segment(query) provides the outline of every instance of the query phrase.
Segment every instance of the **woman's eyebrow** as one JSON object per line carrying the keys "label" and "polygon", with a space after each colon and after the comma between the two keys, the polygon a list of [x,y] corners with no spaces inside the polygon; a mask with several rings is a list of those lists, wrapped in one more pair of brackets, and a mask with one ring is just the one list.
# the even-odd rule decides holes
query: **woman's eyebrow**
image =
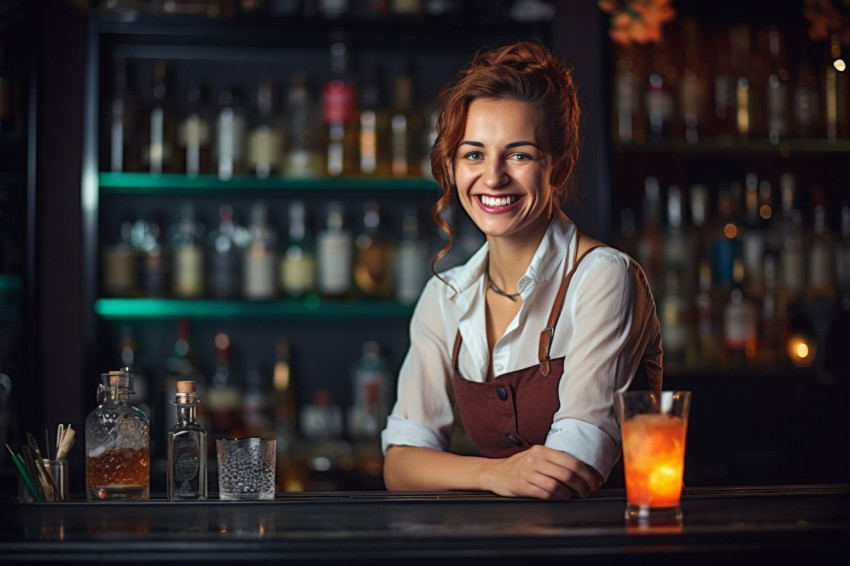
{"label": "woman's eyebrow", "polygon": [[[542,150],[539,145],[531,141],[518,141],[509,143],[504,147],[511,148],[529,145]],[[474,141],[466,140],[460,142],[459,145],[469,145],[483,148],[484,144],[480,142]]]}

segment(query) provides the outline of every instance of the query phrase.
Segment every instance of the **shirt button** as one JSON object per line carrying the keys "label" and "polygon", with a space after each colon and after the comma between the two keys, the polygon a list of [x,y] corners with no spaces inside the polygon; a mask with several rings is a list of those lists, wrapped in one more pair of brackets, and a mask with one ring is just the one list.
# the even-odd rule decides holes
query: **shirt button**
{"label": "shirt button", "polygon": [[521,442],[516,437],[509,433],[506,436],[509,441],[514,445],[516,446],[520,446]]}
{"label": "shirt button", "polygon": [[503,401],[507,400],[508,396],[507,391],[502,387],[498,387],[496,390],[497,395],[499,399]]}
{"label": "shirt button", "polygon": [[504,367],[502,364],[495,364],[494,368],[496,372],[502,373],[501,372],[503,371]]}

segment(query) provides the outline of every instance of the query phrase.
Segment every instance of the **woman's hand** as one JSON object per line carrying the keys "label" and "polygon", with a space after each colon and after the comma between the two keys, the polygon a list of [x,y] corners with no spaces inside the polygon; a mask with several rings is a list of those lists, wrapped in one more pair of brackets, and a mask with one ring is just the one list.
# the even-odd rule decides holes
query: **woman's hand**
{"label": "woman's hand", "polygon": [[570,455],[560,451],[540,445],[534,445],[529,449],[504,459],[494,462],[494,466],[486,474],[487,489],[499,495],[518,497],[530,497],[555,500],[569,499],[575,495],[585,497],[598,490],[604,482],[596,470]]}

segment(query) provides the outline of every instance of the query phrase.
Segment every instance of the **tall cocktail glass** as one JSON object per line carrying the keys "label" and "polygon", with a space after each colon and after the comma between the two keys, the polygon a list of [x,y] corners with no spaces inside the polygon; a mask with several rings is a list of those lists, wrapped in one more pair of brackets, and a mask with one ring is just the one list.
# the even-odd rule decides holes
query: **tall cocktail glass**
{"label": "tall cocktail glass", "polygon": [[652,525],[680,523],[682,518],[681,497],[683,482],[685,447],[691,397],[690,391],[629,391],[618,394],[617,402],[622,434],[623,454],[627,504],[625,516],[628,523]]}

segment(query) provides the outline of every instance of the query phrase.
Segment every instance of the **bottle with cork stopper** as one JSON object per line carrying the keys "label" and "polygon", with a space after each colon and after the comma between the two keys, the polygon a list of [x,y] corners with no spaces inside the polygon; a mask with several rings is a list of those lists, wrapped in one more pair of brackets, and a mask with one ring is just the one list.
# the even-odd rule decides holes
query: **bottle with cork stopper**
{"label": "bottle with cork stopper", "polygon": [[185,380],[176,382],[176,396],[172,403],[177,409],[177,423],[168,431],[168,465],[167,494],[169,500],[206,500],[208,496],[207,468],[207,432],[199,423],[197,417],[197,408],[202,402],[194,381]]}

